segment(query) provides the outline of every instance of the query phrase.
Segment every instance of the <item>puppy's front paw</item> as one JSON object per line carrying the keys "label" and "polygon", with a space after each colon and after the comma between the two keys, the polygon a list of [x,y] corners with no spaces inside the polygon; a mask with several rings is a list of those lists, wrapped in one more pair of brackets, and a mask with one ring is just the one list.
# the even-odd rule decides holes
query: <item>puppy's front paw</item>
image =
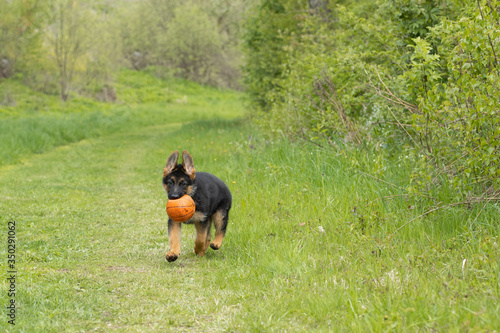
{"label": "puppy's front paw", "polygon": [[165,257],[168,262],[172,262],[178,259],[179,254],[177,253],[172,252],[174,251],[171,251],[167,252]]}

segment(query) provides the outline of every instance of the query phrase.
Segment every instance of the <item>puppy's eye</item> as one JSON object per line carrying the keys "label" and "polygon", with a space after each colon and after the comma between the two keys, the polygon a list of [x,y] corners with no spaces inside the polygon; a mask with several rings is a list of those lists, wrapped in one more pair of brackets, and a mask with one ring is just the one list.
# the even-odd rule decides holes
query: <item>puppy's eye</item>
{"label": "puppy's eye", "polygon": [[172,179],[168,179],[170,180],[167,180],[166,185],[169,186],[173,186],[174,184],[174,183]]}
{"label": "puppy's eye", "polygon": [[187,182],[183,180],[178,184],[182,187],[186,187],[187,186]]}

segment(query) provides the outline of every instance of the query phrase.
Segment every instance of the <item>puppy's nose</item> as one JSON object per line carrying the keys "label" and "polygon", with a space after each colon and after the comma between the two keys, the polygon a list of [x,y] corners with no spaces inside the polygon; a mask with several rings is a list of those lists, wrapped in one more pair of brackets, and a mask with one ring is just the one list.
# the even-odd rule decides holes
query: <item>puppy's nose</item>
{"label": "puppy's nose", "polygon": [[174,194],[169,195],[169,199],[175,200],[181,198],[181,195],[177,193],[172,193]]}

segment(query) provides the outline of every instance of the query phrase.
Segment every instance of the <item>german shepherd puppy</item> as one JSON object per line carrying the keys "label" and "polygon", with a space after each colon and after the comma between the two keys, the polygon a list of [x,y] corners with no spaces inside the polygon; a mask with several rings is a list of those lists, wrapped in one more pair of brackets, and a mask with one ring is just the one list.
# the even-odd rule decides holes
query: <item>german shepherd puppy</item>
{"label": "german shepherd puppy", "polygon": [[[193,163],[193,159],[187,151],[183,151],[182,156],[183,160],[182,164],[177,164],[179,156],[179,152],[175,151],[168,158],[163,174],[163,185],[169,199],[178,199],[186,194],[192,197],[196,205],[196,209],[194,215],[186,223],[195,225],[196,233],[194,252],[199,256],[204,256],[209,244],[212,249],[219,250],[227,228],[229,211],[232,203],[232,197],[228,188],[223,181],[211,174],[204,172],[195,172],[195,168]],[[172,262],[176,260],[180,254],[180,250],[181,222],[176,222],[169,218],[168,223],[168,233],[170,250],[166,254],[166,260]],[[215,237],[211,243],[211,226],[213,222],[215,229]]]}

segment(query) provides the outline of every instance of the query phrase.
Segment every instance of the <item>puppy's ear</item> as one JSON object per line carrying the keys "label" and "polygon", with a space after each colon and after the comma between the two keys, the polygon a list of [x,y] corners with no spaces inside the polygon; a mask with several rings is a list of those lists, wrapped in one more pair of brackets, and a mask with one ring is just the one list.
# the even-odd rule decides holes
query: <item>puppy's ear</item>
{"label": "puppy's ear", "polygon": [[176,167],[179,156],[179,152],[176,150],[169,156],[167,160],[166,165],[163,172],[163,177],[165,177],[170,173],[171,173],[174,168]]}
{"label": "puppy's ear", "polygon": [[183,167],[187,175],[193,180],[195,177],[195,172],[194,163],[192,158],[190,154],[185,150],[184,150],[182,155],[183,159]]}

